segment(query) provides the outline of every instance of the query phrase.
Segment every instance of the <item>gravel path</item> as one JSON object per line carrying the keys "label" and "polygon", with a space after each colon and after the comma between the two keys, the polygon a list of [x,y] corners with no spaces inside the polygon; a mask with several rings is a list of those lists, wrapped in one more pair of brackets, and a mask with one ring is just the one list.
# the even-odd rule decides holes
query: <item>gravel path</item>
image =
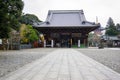
{"label": "gravel path", "polygon": [[97,61],[107,66],[117,72],[120,73],[120,48],[118,49],[113,49],[115,48],[112,49],[107,48],[103,49],[76,49],[81,52],[85,55],[92,58]]}
{"label": "gravel path", "polygon": [[0,77],[2,77],[11,72],[25,65],[26,64],[30,63],[31,62],[44,56],[53,51],[55,49],[45,48],[44,49],[42,48],[38,49],[26,49],[28,50],[24,49],[26,50],[12,51],[0,51]]}

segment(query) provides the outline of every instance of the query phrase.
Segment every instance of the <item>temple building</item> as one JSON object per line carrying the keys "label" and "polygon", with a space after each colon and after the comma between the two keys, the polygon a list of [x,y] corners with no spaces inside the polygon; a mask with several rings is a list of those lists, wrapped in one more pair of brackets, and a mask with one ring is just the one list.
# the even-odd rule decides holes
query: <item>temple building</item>
{"label": "temple building", "polygon": [[43,33],[44,37],[45,37],[44,46],[45,47],[49,46],[54,47],[80,47],[82,46],[87,47],[88,45],[88,36],[89,32],[90,32],[100,27],[100,24],[99,23],[91,22],[87,21],[84,14],[83,10],[49,10],[46,21],[39,23],[34,23],[33,27],[38,30],[42,33]]}

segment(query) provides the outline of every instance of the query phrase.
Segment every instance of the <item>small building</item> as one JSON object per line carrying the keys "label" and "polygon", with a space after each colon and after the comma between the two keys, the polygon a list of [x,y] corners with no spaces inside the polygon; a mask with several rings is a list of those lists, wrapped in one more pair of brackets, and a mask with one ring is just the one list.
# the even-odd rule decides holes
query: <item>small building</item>
{"label": "small building", "polygon": [[89,32],[90,32],[100,27],[100,24],[99,23],[91,22],[87,21],[84,14],[83,10],[49,10],[46,21],[44,22],[38,23],[34,23],[33,27],[38,30],[42,33],[43,33],[43,34],[45,38],[44,46],[48,46],[51,45],[53,47],[80,47],[82,46],[87,47],[88,45],[88,36]]}
{"label": "small building", "polygon": [[111,47],[120,47],[120,40],[119,36],[108,36],[104,35],[102,36],[101,37],[101,38],[104,42],[106,45],[104,46]]}

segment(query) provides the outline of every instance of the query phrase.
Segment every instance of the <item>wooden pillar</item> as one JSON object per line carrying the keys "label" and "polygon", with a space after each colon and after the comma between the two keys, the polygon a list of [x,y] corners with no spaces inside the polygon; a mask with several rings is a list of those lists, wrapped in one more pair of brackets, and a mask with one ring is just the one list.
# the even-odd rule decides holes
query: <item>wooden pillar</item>
{"label": "wooden pillar", "polygon": [[85,34],[84,41],[84,46],[87,47],[88,47],[88,34]]}
{"label": "wooden pillar", "polygon": [[71,47],[72,45],[72,39],[71,37],[70,41]]}
{"label": "wooden pillar", "polygon": [[88,41],[88,33],[86,36],[86,47],[88,47],[89,46]]}
{"label": "wooden pillar", "polygon": [[84,39],[84,46],[86,46],[86,39]]}

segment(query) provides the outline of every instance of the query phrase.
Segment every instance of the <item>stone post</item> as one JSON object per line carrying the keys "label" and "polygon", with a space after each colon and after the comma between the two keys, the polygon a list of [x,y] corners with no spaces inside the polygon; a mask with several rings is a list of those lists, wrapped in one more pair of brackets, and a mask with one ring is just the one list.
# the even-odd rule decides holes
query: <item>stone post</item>
{"label": "stone post", "polygon": [[44,40],[44,49],[46,46],[46,40]]}
{"label": "stone post", "polygon": [[78,40],[78,47],[80,47],[80,40]]}
{"label": "stone post", "polygon": [[51,41],[51,47],[53,48],[54,47],[54,43],[52,39]]}

